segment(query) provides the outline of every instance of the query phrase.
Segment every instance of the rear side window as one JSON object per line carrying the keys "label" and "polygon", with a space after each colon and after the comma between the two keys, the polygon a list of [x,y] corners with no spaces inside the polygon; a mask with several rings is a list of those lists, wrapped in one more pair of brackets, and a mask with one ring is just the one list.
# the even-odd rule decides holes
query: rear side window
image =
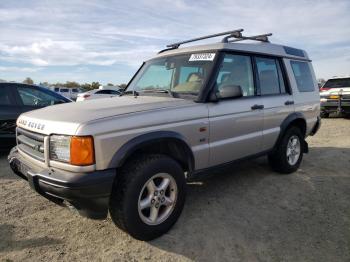
{"label": "rear side window", "polygon": [[298,90],[301,92],[311,92],[315,89],[313,80],[310,68],[307,62],[294,61],[290,61],[294,75],[297,85]]}
{"label": "rear side window", "polygon": [[65,101],[42,90],[30,87],[24,87],[18,86],[17,89],[19,95],[23,105],[26,106],[42,107],[50,105],[57,104],[65,102]]}
{"label": "rear side window", "polygon": [[279,61],[273,58],[266,58],[256,57],[255,62],[256,60],[256,65],[261,95],[269,95],[282,94],[286,93],[285,81],[284,81],[282,72]]}
{"label": "rear side window", "polygon": [[54,88],[54,90],[55,92],[59,92],[59,88]]}
{"label": "rear side window", "polygon": [[11,102],[10,93],[7,87],[0,87],[0,106],[9,105],[11,105]]}
{"label": "rear side window", "polygon": [[60,89],[60,92],[65,93],[69,92],[69,90],[67,89]]}

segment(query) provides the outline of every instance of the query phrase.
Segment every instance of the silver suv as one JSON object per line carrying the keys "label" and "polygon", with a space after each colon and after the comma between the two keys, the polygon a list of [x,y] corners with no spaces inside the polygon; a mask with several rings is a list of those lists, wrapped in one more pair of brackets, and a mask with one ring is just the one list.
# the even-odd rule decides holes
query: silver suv
{"label": "silver suv", "polygon": [[[320,98],[311,62],[306,53],[298,49],[269,43],[268,38],[271,34],[247,37],[242,35],[242,30],[235,30],[173,44],[142,65],[129,83],[123,96],[55,106],[22,114],[17,121],[17,146],[13,148],[8,158],[14,172],[28,181],[30,186],[41,195],[55,202],[74,206],[82,215],[97,219],[105,218],[109,212],[115,224],[137,239],[146,240],[154,239],[168,231],[179,217],[185,202],[186,180],[190,177],[239,160],[266,155],[273,170],[282,173],[291,173],[297,170],[308,148],[305,138],[316,133],[320,125]],[[182,44],[222,35],[226,37],[220,43],[178,48]],[[254,43],[238,43],[244,40],[253,40]]]}

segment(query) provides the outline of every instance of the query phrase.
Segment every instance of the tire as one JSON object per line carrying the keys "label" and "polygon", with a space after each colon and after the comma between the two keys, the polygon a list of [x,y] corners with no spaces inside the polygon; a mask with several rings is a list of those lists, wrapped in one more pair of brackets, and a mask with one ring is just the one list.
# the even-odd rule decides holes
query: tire
{"label": "tire", "polygon": [[[279,143],[271,154],[268,155],[269,164],[273,170],[283,174],[289,174],[295,172],[299,167],[301,163],[303,157],[304,147],[304,137],[301,131],[298,127],[292,126],[285,133]],[[287,149],[291,152],[288,148],[288,144],[290,143],[292,138],[298,140],[299,146],[299,154],[296,154],[297,150],[292,151],[297,155],[293,156],[287,157],[288,152]]]}
{"label": "tire", "polygon": [[[114,183],[110,200],[109,209],[111,217],[115,225],[135,238],[144,241],[151,240],[164,234],[175,224],[181,213],[184,205],[186,193],[186,182],[183,170],[177,162],[171,158],[164,155],[157,155],[141,155],[126,163]],[[169,185],[165,191],[158,190],[163,184],[164,186],[169,179]],[[147,203],[152,206],[142,209],[142,203]],[[153,221],[156,216],[152,214],[158,213],[157,220]],[[171,199],[174,204],[169,204]],[[155,190],[151,191],[152,185]],[[156,208],[160,212],[155,212]],[[157,195],[154,194],[157,190]]]}
{"label": "tire", "polygon": [[321,118],[329,118],[329,116],[330,114],[326,112],[321,112],[320,114]]}

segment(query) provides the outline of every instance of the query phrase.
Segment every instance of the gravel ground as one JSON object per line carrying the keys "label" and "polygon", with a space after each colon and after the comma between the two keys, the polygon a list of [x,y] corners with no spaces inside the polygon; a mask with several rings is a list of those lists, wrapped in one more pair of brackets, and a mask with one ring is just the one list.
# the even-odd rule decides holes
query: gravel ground
{"label": "gravel ground", "polygon": [[110,219],[102,221],[96,221],[83,218],[69,210],[51,203],[38,195],[30,189],[26,182],[15,177],[9,169],[5,155],[0,156],[0,261],[75,261],[133,261],[144,260],[181,261],[185,260],[208,261],[350,261],[350,119],[324,119],[320,132],[314,137],[308,138],[310,153],[306,155],[299,171],[291,175],[280,175],[271,171],[265,158],[239,164],[219,171],[188,185],[188,196],[184,211],[179,220],[170,232],[159,239],[149,242],[136,241],[115,227]]}

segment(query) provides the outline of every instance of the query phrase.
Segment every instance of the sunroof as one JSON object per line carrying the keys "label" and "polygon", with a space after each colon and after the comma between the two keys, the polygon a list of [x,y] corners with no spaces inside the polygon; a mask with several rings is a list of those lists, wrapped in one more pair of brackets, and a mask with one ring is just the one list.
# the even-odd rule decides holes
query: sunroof
{"label": "sunroof", "polygon": [[284,49],[287,54],[301,57],[305,57],[305,55],[303,51],[303,50],[290,47],[284,46],[283,47]]}

